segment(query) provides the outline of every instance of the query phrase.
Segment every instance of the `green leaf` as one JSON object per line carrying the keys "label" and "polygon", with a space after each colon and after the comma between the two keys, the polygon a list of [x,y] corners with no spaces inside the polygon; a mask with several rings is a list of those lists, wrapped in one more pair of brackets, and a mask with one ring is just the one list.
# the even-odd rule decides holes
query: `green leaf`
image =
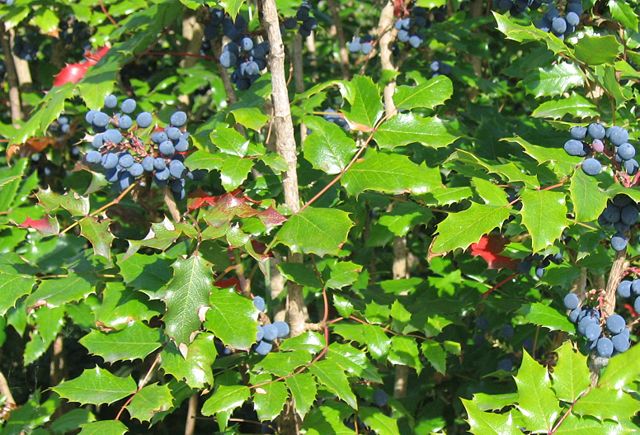
{"label": "green leaf", "polygon": [[294,372],[294,370],[305,365],[310,361],[311,357],[309,353],[303,350],[295,350],[290,352],[271,352],[263,358],[255,366],[256,369],[270,373],[276,376],[286,376]]}
{"label": "green leaf", "polygon": [[107,371],[97,366],[92,369],[85,369],[81,375],[71,380],[65,381],[51,389],[58,394],[71,402],[77,402],[81,404],[91,404],[95,405],[106,404],[110,404],[132,394],[136,391],[136,383],[130,376],[125,378],[116,376]]}
{"label": "green leaf", "polygon": [[185,260],[179,259],[173,263],[174,275],[171,282],[167,286],[167,291],[164,299],[167,307],[164,317],[166,334],[178,343],[189,343],[191,334],[200,328],[199,309],[209,306],[209,296],[213,285],[211,265],[198,255],[193,255]]}
{"label": "green leaf", "polygon": [[206,385],[213,386],[213,380],[212,365],[216,359],[217,353],[214,343],[214,337],[212,334],[202,333],[197,335],[193,342],[186,349],[186,355],[184,356],[173,343],[168,343],[161,353],[161,366],[164,371],[172,375],[179,380],[185,380],[188,385],[192,388],[203,389]]}
{"label": "green leaf", "polygon": [[146,386],[137,392],[130,404],[127,406],[127,410],[132,418],[144,422],[150,421],[157,413],[166,411],[172,408],[173,398],[168,384],[161,385],[156,384]]}
{"label": "green leaf", "polygon": [[599,380],[599,386],[617,389],[623,389],[631,385],[640,375],[640,364],[636,364],[640,357],[640,346],[632,346],[628,351],[611,358],[608,364]]}
{"label": "green leaf", "polygon": [[539,163],[542,164],[548,163],[555,173],[562,177],[563,177],[572,172],[575,168],[584,158],[568,156],[566,152],[561,148],[542,146],[532,144],[520,137],[514,137],[502,139],[502,140],[510,142],[514,142],[522,146],[526,153],[529,155]]}
{"label": "green leaf", "polygon": [[441,185],[441,181],[439,169],[413,163],[408,157],[396,154],[384,153],[369,149],[363,159],[356,162],[345,174],[340,181],[350,195],[357,196],[368,190],[394,194],[400,194],[408,192],[419,194],[428,192]]}
{"label": "green leaf", "polygon": [[400,113],[381,124],[374,134],[374,139],[381,149],[391,149],[413,143],[419,143],[430,148],[439,148],[447,146],[456,140],[459,136],[452,133],[445,122],[436,117],[422,117],[409,113]]}
{"label": "green leaf", "polygon": [[506,192],[500,187],[491,182],[481,178],[473,178],[472,181],[474,187],[477,194],[481,197],[485,204],[504,207],[508,206],[508,198]]}
{"label": "green leaf", "polygon": [[499,414],[482,411],[472,400],[461,399],[462,402],[467,412],[467,420],[470,426],[470,432],[477,435],[494,434],[504,435],[521,433],[514,421],[511,413],[503,414]]}
{"label": "green leaf", "polygon": [[386,228],[396,236],[403,237],[412,229],[418,225],[427,224],[433,216],[429,208],[421,206],[413,202],[401,202],[394,205],[393,210],[379,217],[378,224]]}
{"label": "green leaf", "polygon": [[311,266],[299,263],[278,263],[277,266],[284,277],[289,280],[304,286],[315,288],[322,288],[323,284]]}
{"label": "green leaf", "polygon": [[622,51],[622,47],[617,40],[615,36],[611,35],[603,36],[594,36],[586,35],[578,41],[575,47],[575,54],[578,59],[590,65],[598,65],[608,63],[612,63],[617,58],[618,54]]}
{"label": "green leaf", "polygon": [[328,174],[337,174],[346,168],[357,149],[355,141],[345,133],[343,129],[334,123],[325,120],[319,117],[309,117],[304,119],[305,125],[313,132],[304,139],[302,147],[305,159],[311,163],[313,167],[322,171]]}
{"label": "green leaf", "polygon": [[120,273],[127,285],[135,290],[139,290],[155,299],[159,298],[159,292],[170,280],[172,276],[171,265],[171,260],[162,258],[158,255],[145,255],[137,253],[128,257],[120,254],[117,258],[117,263],[120,269]]}
{"label": "green leaf", "polygon": [[120,421],[116,420],[105,420],[103,421],[98,421],[85,424],[81,426],[81,430],[78,435],[123,435],[129,431],[126,425]]}
{"label": "green leaf", "polygon": [[221,124],[211,133],[211,140],[223,153],[240,157],[245,157],[247,153],[249,145],[249,141],[234,129]]}
{"label": "green leaf", "polygon": [[253,160],[246,158],[241,158],[229,155],[225,157],[220,168],[221,180],[223,186],[227,192],[231,192],[240,186],[246,179],[253,166]]}
{"label": "green leaf", "polygon": [[295,406],[296,411],[301,418],[304,418],[313,405],[317,392],[316,382],[312,375],[308,373],[299,373],[284,380],[291,393]]}
{"label": "green leaf", "polygon": [[473,395],[473,402],[481,411],[492,410],[500,410],[505,407],[515,405],[518,399],[518,394],[514,392],[515,393],[493,394],[477,393]]}
{"label": "green leaf", "polygon": [[80,339],[80,343],[88,349],[90,353],[100,356],[107,362],[114,362],[122,360],[129,360],[142,359],[160,347],[162,343],[162,334],[160,328],[151,328],[140,322],[134,322],[121,331],[111,332],[107,333],[94,330]]}
{"label": "green leaf", "polygon": [[637,428],[624,427],[618,423],[611,421],[600,421],[591,417],[580,417],[570,413],[554,433],[560,435],[573,435],[596,434],[630,434],[637,433]]}
{"label": "green leaf", "polygon": [[271,420],[278,416],[282,410],[288,397],[288,392],[285,383],[281,381],[275,381],[255,389],[253,397],[254,406],[257,414],[260,421]]}
{"label": "green leaf", "polygon": [[596,221],[606,206],[608,198],[606,194],[598,185],[596,178],[585,174],[584,171],[575,171],[571,178],[570,191],[571,198],[574,209],[575,217],[576,221],[583,222]]}
{"label": "green leaf", "polygon": [[559,119],[566,115],[581,119],[596,117],[598,114],[597,107],[590,101],[581,95],[574,93],[571,96],[557,100],[551,100],[541,103],[532,113],[532,117],[540,118]]}
{"label": "green leaf", "polygon": [[358,409],[357,400],[351,389],[347,376],[342,369],[327,361],[319,361],[309,367],[310,372],[317,378],[319,382],[327,388],[327,390],[336,395],[354,409]]}
{"label": "green leaf", "polygon": [[421,350],[424,355],[429,362],[433,367],[437,371],[442,374],[445,374],[446,370],[446,361],[447,355],[445,351],[441,345],[437,341],[429,340],[422,343]]}
{"label": "green leaf", "polygon": [[419,351],[415,340],[408,337],[395,336],[391,340],[391,347],[388,354],[388,359],[392,364],[405,365],[415,369],[419,375],[423,367],[420,359]]}
{"label": "green leaf", "polygon": [[618,390],[602,388],[593,388],[577,401],[573,409],[573,413],[583,416],[592,416],[602,420],[606,420],[623,421],[631,419],[640,409],[640,404],[637,399],[628,394]]}
{"label": "green leaf", "polygon": [[538,41],[546,44],[547,48],[555,54],[570,53],[569,48],[559,39],[554,35],[545,31],[536,28],[531,24],[527,26],[519,25],[505,16],[493,11],[493,14],[498,26],[498,29],[510,39],[519,42]]}
{"label": "green leaf", "polygon": [[39,202],[47,213],[57,212],[61,208],[68,211],[73,216],[85,216],[89,214],[90,210],[90,205],[89,198],[85,196],[81,196],[74,192],[70,192],[63,195],[56,193],[49,189],[41,190],[36,193]]}
{"label": "green leaf", "polygon": [[571,341],[565,341],[561,347],[556,350],[558,357],[558,362],[552,374],[553,384],[553,388],[558,399],[572,403],[590,386],[590,372],[587,363],[587,358],[574,350]]}
{"label": "green leaf", "polygon": [[220,385],[216,390],[204,403],[201,410],[201,413],[206,416],[211,416],[220,413],[230,413],[244,403],[250,397],[250,391],[248,387],[241,385],[228,386],[226,385]]}
{"label": "green leaf", "polygon": [[524,320],[535,325],[543,326],[551,330],[558,330],[570,333],[575,333],[575,326],[568,319],[566,315],[551,307],[536,301],[535,303],[523,306],[522,310],[524,313]]}
{"label": "green leaf", "polygon": [[198,169],[209,170],[219,170],[225,160],[225,156],[221,154],[213,154],[207,151],[201,150],[197,150],[190,154],[185,161],[185,166],[192,170]]}
{"label": "green leaf", "polygon": [[352,262],[348,261],[346,262],[340,262],[330,265],[330,269],[329,278],[326,282],[326,286],[329,288],[338,289],[352,285],[358,278],[359,274],[362,270],[362,266]]}
{"label": "green leaf", "polygon": [[320,256],[327,255],[338,255],[342,246],[346,241],[349,231],[353,224],[348,213],[337,209],[308,207],[300,212],[289,217],[289,218],[275,236],[277,241],[289,247],[293,252],[312,253]]}
{"label": "green leaf", "polygon": [[397,109],[400,110],[410,110],[416,108],[424,108],[431,109],[443,103],[450,98],[453,93],[453,86],[451,81],[446,75],[439,75],[417,86],[398,86],[395,94],[393,98]]}
{"label": "green leaf", "polygon": [[370,353],[376,358],[381,358],[387,354],[391,345],[391,341],[380,326],[369,324],[365,325],[359,324],[350,324],[343,323],[334,325],[334,332],[348,340],[352,340],[367,346]]}
{"label": "green leaf", "polygon": [[344,98],[348,101],[351,107],[345,114],[346,118],[351,122],[368,127],[373,128],[383,111],[383,106],[378,88],[371,78],[364,76],[357,75],[349,82],[343,82],[342,90]]}
{"label": "green leaf", "polygon": [[91,244],[95,254],[103,257],[110,261],[111,259],[111,244],[115,238],[110,231],[110,220],[104,220],[100,222],[94,217],[89,216],[80,220],[81,235],[87,239]]}
{"label": "green leaf", "polygon": [[525,88],[528,92],[536,97],[547,96],[562,95],[569,89],[583,85],[583,76],[581,71],[575,64],[566,62],[561,62],[546,68],[540,68],[536,71],[532,71],[523,81]]}
{"label": "green leaf", "polygon": [[142,247],[148,247],[160,250],[164,250],[170,247],[180,235],[181,233],[173,224],[170,220],[165,217],[164,221],[157,223],[152,223],[149,231],[143,240],[128,240],[129,246],[125,255],[126,258],[134,254]]}
{"label": "green leaf", "polygon": [[484,204],[472,203],[468,209],[455,213],[450,213],[438,226],[438,235],[434,240],[430,249],[433,254],[448,252],[458,248],[466,249],[470,244],[475,243],[484,235],[492,231],[494,228],[501,227],[502,223],[509,217],[509,208],[504,206],[498,207]]}
{"label": "green leaf", "polygon": [[258,313],[251,300],[236,293],[233,287],[226,289],[214,289],[210,297],[210,304],[211,308],[207,311],[205,324],[206,328],[212,332],[226,345],[233,348],[238,349],[248,350],[256,340],[257,327],[258,325],[256,320]]}
{"label": "green leaf", "polygon": [[515,379],[519,396],[519,402],[517,407],[521,413],[527,429],[533,432],[543,431],[545,432],[550,431],[554,422],[560,413],[558,402],[551,388],[551,383],[546,369],[538,363],[525,351],[523,354],[523,358],[521,366]]}
{"label": "green leaf", "polygon": [[73,431],[85,424],[95,421],[95,417],[90,410],[83,408],[77,408],[65,413],[51,423],[50,430],[55,434],[63,435]]}
{"label": "green leaf", "polygon": [[34,362],[44,354],[60,332],[64,324],[64,317],[66,308],[64,306],[55,308],[41,307],[33,314],[34,319],[33,323],[35,327],[31,332],[30,339],[26,344],[24,352],[24,366],[28,365]]}
{"label": "green leaf", "polygon": [[37,290],[30,295],[26,301],[27,306],[32,306],[36,304],[46,303],[47,306],[52,307],[60,306],[70,302],[77,301],[85,298],[95,290],[92,285],[84,276],[74,274],[66,277],[43,280]]}
{"label": "green leaf", "polygon": [[626,29],[634,32],[638,32],[638,17],[636,13],[632,7],[628,5],[625,0],[608,0],[608,6],[612,17],[623,25]]}
{"label": "green leaf", "polygon": [[524,189],[521,195],[522,205],[522,222],[531,235],[533,252],[537,252],[545,248],[550,245],[562,235],[562,231],[567,227],[568,221],[566,216],[567,212],[565,194],[560,192]]}
{"label": "green leaf", "polygon": [[16,303],[21,297],[30,293],[36,282],[35,278],[32,276],[19,273],[12,268],[8,269],[9,270],[2,268],[2,280],[0,280],[0,316],[4,316],[9,309],[14,307]]}
{"label": "green leaf", "polygon": [[376,434],[385,435],[396,435],[400,433],[397,422],[398,418],[393,418],[386,415],[379,409],[370,407],[362,407],[359,411],[359,416],[368,427],[375,431]]}

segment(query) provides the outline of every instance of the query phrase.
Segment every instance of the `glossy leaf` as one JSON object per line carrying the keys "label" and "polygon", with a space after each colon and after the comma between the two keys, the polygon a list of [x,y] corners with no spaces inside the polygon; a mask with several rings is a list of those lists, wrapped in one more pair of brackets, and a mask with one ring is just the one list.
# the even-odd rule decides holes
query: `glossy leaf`
{"label": "glossy leaf", "polygon": [[558,402],[552,389],[550,379],[546,369],[533,359],[527,352],[523,352],[523,357],[522,364],[515,379],[516,384],[519,396],[518,408],[522,414],[528,430],[535,431],[549,431],[560,413]]}
{"label": "glossy leaf", "polygon": [[205,324],[206,328],[212,332],[226,345],[233,348],[238,349],[248,350],[256,340],[256,334],[258,325],[256,320],[258,313],[251,300],[245,297],[238,295],[232,287],[227,289],[214,289],[211,294],[210,299],[210,304],[211,308],[207,311]]}
{"label": "glossy leaf", "polygon": [[57,394],[71,402],[77,402],[81,404],[92,404],[96,405],[105,404],[110,404],[127,396],[134,393],[136,389],[136,382],[130,377],[122,377],[116,376],[107,371],[96,366],[92,369],[87,369],[79,376],[75,378],[64,382],[52,388]]}
{"label": "glossy leaf", "polygon": [[386,121],[377,129],[374,138],[381,149],[391,149],[413,143],[419,143],[430,148],[439,148],[444,147],[452,143],[459,137],[447,124],[437,117],[429,117],[425,118],[409,113],[401,113]]}
{"label": "glossy leaf", "polygon": [[568,221],[566,217],[567,212],[565,195],[561,192],[545,191],[536,191],[527,189],[521,194],[522,204],[522,222],[530,233],[532,242],[532,247],[534,252],[540,251],[550,245],[561,236],[563,230],[567,227]]}
{"label": "glossy leaf", "polygon": [[305,118],[305,126],[313,131],[306,137],[302,147],[305,159],[309,161],[313,167],[322,171],[328,174],[337,174],[344,170],[355,153],[357,148],[354,140],[347,135],[344,130],[335,124],[318,117]]}
{"label": "glossy leaf", "polygon": [[88,349],[90,353],[100,356],[107,362],[113,362],[123,360],[127,360],[142,359],[158,348],[162,345],[162,335],[160,330],[156,328],[151,328],[139,322],[128,325],[124,330],[107,333],[94,330],[80,339],[80,343]]}
{"label": "glossy leaf", "polygon": [[277,240],[287,246],[295,252],[312,253],[322,256],[327,254],[336,255],[345,241],[349,231],[353,224],[349,218],[349,214],[341,210],[335,209],[309,207],[290,217],[275,236]]}

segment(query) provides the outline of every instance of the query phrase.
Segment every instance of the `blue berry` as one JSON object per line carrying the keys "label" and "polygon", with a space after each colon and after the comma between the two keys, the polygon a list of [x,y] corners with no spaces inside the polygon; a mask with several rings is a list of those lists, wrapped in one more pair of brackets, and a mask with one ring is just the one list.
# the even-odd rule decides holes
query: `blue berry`
{"label": "blue berry", "polygon": [[121,171],[118,176],[118,185],[121,190],[124,190],[128,188],[131,184],[133,180],[131,176],[128,172],[129,171]]}
{"label": "blue berry", "polygon": [[622,333],[612,336],[611,339],[615,351],[620,352],[624,352],[629,349],[630,345],[629,334],[628,329],[624,329]]}
{"label": "blue berry", "polygon": [[152,172],[154,169],[154,158],[151,156],[148,156],[144,157],[141,163],[144,170],[144,171],[148,172]]}
{"label": "blue berry", "polygon": [[268,342],[263,340],[258,343],[255,347],[255,351],[260,355],[266,355],[272,350],[273,346],[272,344]]}
{"label": "blue berry", "polygon": [[634,157],[636,153],[636,151],[632,144],[626,143],[621,144],[617,149],[617,153],[620,158],[624,160],[628,160]]}
{"label": "blue berry", "polygon": [[154,132],[151,136],[151,140],[156,144],[160,144],[169,139],[164,131],[159,131],[161,132]]}
{"label": "blue berry", "polygon": [[248,37],[244,37],[241,41],[240,43],[244,51],[248,52],[252,50],[254,46],[252,39]]}
{"label": "blue berry", "polygon": [[606,133],[604,126],[598,123],[593,123],[588,126],[588,133],[591,137],[593,139],[598,139],[602,140],[605,137]]}
{"label": "blue berry", "polygon": [[373,48],[372,43],[370,42],[366,42],[362,44],[361,45],[361,50],[362,54],[366,55],[370,54]]}
{"label": "blue berry", "polygon": [[183,137],[181,137],[178,141],[175,146],[175,151],[180,152],[184,152],[188,150],[189,144],[187,140]]}
{"label": "blue berry", "polygon": [[130,168],[134,163],[134,158],[130,154],[124,153],[126,154],[121,155],[119,159],[119,165],[123,168]]}
{"label": "blue berry", "polygon": [[109,153],[105,154],[102,160],[102,166],[106,169],[112,169],[116,167],[119,161],[118,156],[114,153]]}
{"label": "blue berry", "polygon": [[94,164],[101,162],[102,156],[100,152],[95,150],[91,150],[86,154],[85,158],[87,162],[87,163]]}
{"label": "blue berry", "polygon": [[181,178],[183,175],[186,169],[184,165],[181,161],[177,160],[172,160],[169,165],[170,174],[175,178]]}
{"label": "blue berry", "polygon": [[258,342],[262,340],[264,336],[264,331],[262,326],[260,325],[258,325],[256,336],[256,342]]}
{"label": "blue berry", "polygon": [[98,149],[101,147],[102,147],[104,141],[103,136],[102,134],[98,134],[93,137],[91,145],[95,148]]}
{"label": "blue berry", "polygon": [[290,328],[288,324],[285,322],[281,321],[277,321],[273,323],[273,326],[276,327],[277,331],[277,337],[279,338],[283,338],[288,336],[290,332]]}
{"label": "blue berry", "polygon": [[628,159],[630,160],[626,160],[623,164],[626,171],[628,175],[635,175],[640,167],[639,163],[634,159]]}
{"label": "blue berry", "polygon": [[601,337],[603,338],[598,339],[596,347],[598,355],[601,357],[607,358],[612,355],[614,349],[614,345],[610,339],[606,337]]}
{"label": "blue berry", "polygon": [[175,152],[175,150],[174,146],[172,142],[168,140],[166,140],[160,144],[158,149],[161,154],[168,157],[172,156]]}
{"label": "blue berry", "polygon": [[570,129],[570,133],[573,139],[581,140],[585,138],[587,133],[587,127],[577,126],[575,126]]}
{"label": "blue berry", "polygon": [[64,116],[62,116],[58,118],[57,121],[61,126],[70,124],[69,123],[69,121],[68,117]]}
{"label": "blue berry", "polygon": [[640,296],[638,296],[634,301],[634,310],[638,313],[640,313]]}
{"label": "blue berry", "polygon": [[582,166],[583,171],[588,175],[593,176],[598,175],[602,170],[602,165],[597,159],[593,158],[588,158],[583,161]]}
{"label": "blue berry", "polygon": [[623,317],[617,314],[613,314],[607,318],[606,322],[606,326],[609,331],[613,334],[617,334],[623,331],[626,326],[626,323]]}
{"label": "blue berry", "polygon": [[163,158],[159,157],[156,157],[153,162],[153,165],[156,170],[164,170],[166,167],[166,162]]}
{"label": "blue berry", "polygon": [[574,323],[577,321],[580,314],[582,310],[580,308],[576,308],[569,313],[569,317],[570,321]]}
{"label": "blue berry", "polygon": [[137,105],[135,100],[130,98],[125,100],[124,100],[121,105],[121,109],[125,114],[129,114],[135,111]]}
{"label": "blue berry", "polygon": [[636,205],[631,204],[627,206],[622,209],[621,214],[621,221],[627,225],[631,226],[637,223],[639,218],[639,211]]}
{"label": "blue berry", "polygon": [[580,302],[578,296],[574,293],[568,293],[564,298],[563,302],[566,309],[571,310],[573,310],[577,308]]}
{"label": "blue berry", "polygon": [[179,129],[175,127],[167,127],[169,128],[165,129],[165,133],[167,134],[168,139],[169,139],[175,142],[179,140],[181,136],[181,133]]}
{"label": "blue berry", "polygon": [[85,121],[90,124],[93,124],[94,116],[95,118],[96,113],[99,113],[95,110],[89,110],[85,115]]}
{"label": "blue berry", "polygon": [[577,26],[579,23],[579,15],[574,12],[568,12],[565,18],[567,23],[572,26]]}
{"label": "blue berry", "polygon": [[414,48],[418,48],[422,43],[422,38],[416,35],[414,35],[409,38],[409,44]]}
{"label": "blue berry", "polygon": [[597,322],[593,322],[589,324],[585,330],[585,334],[584,334],[587,339],[591,341],[594,341],[600,337],[602,330],[600,326]]}
{"label": "blue berry", "polygon": [[187,121],[187,116],[185,112],[181,111],[176,111],[171,115],[170,120],[171,125],[175,126],[176,127],[181,127],[185,125]]}
{"label": "blue berry", "polygon": [[623,235],[625,234],[618,233],[612,237],[611,240],[611,246],[615,251],[620,252],[625,250],[628,242],[628,239]]}
{"label": "blue berry", "polygon": [[264,336],[263,340],[270,341],[270,342],[275,340],[278,336],[278,328],[271,324],[270,324],[263,326]]}
{"label": "blue berry", "polygon": [[567,28],[567,23],[564,18],[560,17],[555,17],[552,21],[551,27],[554,33],[558,35],[564,34],[566,32]]}
{"label": "blue berry", "polygon": [[636,279],[632,281],[631,285],[631,289],[634,295],[640,295],[640,279]]}
{"label": "blue berry", "polygon": [[629,135],[626,129],[616,126],[611,126],[607,131],[607,137],[609,138],[610,142],[614,144],[615,146],[619,146],[627,142],[629,138]]}
{"label": "blue berry", "polygon": [[621,281],[617,288],[617,294],[621,297],[625,298],[629,298],[631,295],[631,288],[632,282],[627,280],[623,280],[625,281]]}
{"label": "blue berry", "polygon": [[102,112],[96,112],[93,117],[92,123],[94,127],[106,127],[108,124],[110,119],[108,115]]}
{"label": "blue berry", "polygon": [[131,176],[136,177],[140,176],[145,171],[141,163],[135,162],[128,170],[131,175]]}
{"label": "blue berry", "polygon": [[152,122],[153,119],[151,113],[147,112],[141,112],[136,118],[136,122],[140,128],[146,128],[150,126]]}
{"label": "blue berry", "polygon": [[573,139],[569,139],[571,140],[566,141],[564,145],[564,149],[567,153],[572,156],[584,156],[587,154],[585,150],[584,143],[579,140]]}
{"label": "blue berry", "polygon": [[387,405],[389,397],[385,391],[381,389],[376,389],[373,394],[373,400],[376,405],[380,407],[383,407]]}
{"label": "blue berry", "polygon": [[260,296],[255,296],[253,300],[253,304],[255,308],[259,310],[260,312],[264,312],[266,308],[266,304],[264,299]]}
{"label": "blue berry", "polygon": [[127,115],[123,115],[119,117],[118,122],[118,126],[120,129],[127,130],[132,127],[133,123],[133,120]]}
{"label": "blue berry", "polygon": [[159,181],[165,181],[169,179],[170,173],[168,168],[165,168],[161,170],[156,170],[155,174],[155,178]]}
{"label": "blue berry", "polygon": [[121,142],[123,138],[122,134],[116,129],[109,129],[104,133],[103,134],[103,140],[115,144],[117,144]]}
{"label": "blue berry", "polygon": [[104,99],[104,106],[107,108],[112,109],[116,107],[117,105],[117,98],[115,95],[111,94],[112,95],[107,95]]}

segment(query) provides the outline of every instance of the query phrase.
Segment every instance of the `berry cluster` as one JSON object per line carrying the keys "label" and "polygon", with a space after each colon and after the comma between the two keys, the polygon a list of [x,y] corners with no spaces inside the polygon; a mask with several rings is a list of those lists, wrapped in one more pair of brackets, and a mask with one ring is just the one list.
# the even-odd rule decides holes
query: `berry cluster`
{"label": "berry cluster", "polygon": [[[32,61],[36,60],[38,51],[38,47],[27,37],[23,35],[17,35],[14,41],[13,52],[17,57],[26,61]],[[31,34],[38,34],[35,32]]]}
{"label": "berry cluster", "polygon": [[[150,112],[141,112],[135,117],[136,128],[132,117],[137,105],[134,99],[125,99],[120,105],[120,111],[116,113],[118,101],[114,95],[108,95],[104,102],[104,111],[90,110],[85,117],[86,121],[91,124],[95,133],[90,144],[96,149],[87,152],[85,156],[86,163],[103,169],[109,182],[116,183],[122,191],[130,186],[135,179],[146,173],[153,174],[154,181],[160,186],[169,186],[177,199],[185,198],[185,179],[192,179],[197,175],[188,171],[183,162],[183,153],[189,149],[188,135],[184,128],[188,118],[184,111],[175,111],[170,118],[170,125],[163,129],[158,127],[152,132],[146,129],[152,126],[153,118]],[[145,137],[150,133],[150,143],[145,144]],[[104,113],[110,111],[111,115]]]}
{"label": "berry cluster", "polygon": [[[277,339],[281,339],[286,337],[289,335],[290,331],[289,325],[285,322],[281,321],[277,321],[270,324],[263,325],[259,325],[256,336],[256,343],[254,347],[255,352],[263,356],[268,354],[273,348],[273,342]],[[257,295],[253,300],[253,304],[260,312],[264,313],[266,309],[266,304],[263,298]]]}
{"label": "berry cluster", "polygon": [[219,59],[220,63],[226,69],[235,68],[231,75],[231,79],[236,85],[239,90],[247,90],[255,80],[260,76],[260,72],[266,68],[266,58],[269,53],[269,45],[267,41],[259,42],[253,39],[247,31],[247,24],[243,17],[239,15],[234,22],[230,17],[222,17],[221,24],[224,35],[228,37],[231,41],[225,45]]}
{"label": "berry cluster", "polygon": [[[601,154],[611,157],[624,168],[628,175],[634,175],[638,170],[639,166],[638,162],[634,159],[636,152],[635,147],[628,142],[629,135],[626,129],[617,126],[613,126],[607,129],[600,123],[592,123],[586,127],[578,126],[571,128],[570,133],[573,138],[564,143],[564,149],[569,155],[582,157],[589,156],[582,163],[582,168],[586,174],[593,176],[599,174],[602,170],[602,163],[594,156]],[[614,147],[608,155],[607,151],[607,142]]]}
{"label": "berry cluster", "polygon": [[551,32],[559,38],[562,39],[574,32],[576,27],[580,21],[580,16],[583,12],[581,0],[569,0],[565,10],[566,15],[562,17],[558,9],[553,5],[551,5],[540,21],[536,22],[536,27],[547,32]]}
{"label": "berry cluster", "polygon": [[59,28],[59,38],[68,46],[82,47],[83,51],[91,50],[91,45],[89,40],[91,36],[90,28],[86,23],[79,21],[74,15],[70,15],[60,21]]}
{"label": "berry cluster", "polygon": [[613,200],[608,202],[607,206],[601,215],[598,220],[601,226],[613,226],[617,232],[611,237],[611,247],[616,251],[625,251],[629,240],[627,234],[631,227],[637,223],[639,219],[639,209],[638,204],[625,195],[616,195]]}
{"label": "berry cluster", "polygon": [[624,280],[620,282],[617,289],[617,293],[619,297],[626,299],[633,297],[635,297],[633,305],[634,309],[637,313],[640,313],[640,279],[636,279],[632,280]]}
{"label": "berry cluster", "polygon": [[539,254],[533,254],[528,256],[524,259],[521,262],[518,266],[518,271],[522,273],[529,273],[532,267],[535,267],[535,274],[538,278],[542,278],[545,272],[546,267],[547,267],[552,263],[557,264],[561,264],[563,260],[562,252],[556,254],[544,256]]}
{"label": "berry cluster", "polygon": [[297,11],[295,17],[289,17],[284,20],[283,25],[286,30],[292,30],[298,27],[298,32],[302,37],[306,37],[310,36],[311,32],[317,28],[318,23],[316,19],[311,16],[311,8],[310,4],[304,1]]}
{"label": "berry cluster", "polygon": [[369,35],[365,35],[363,38],[356,36],[353,37],[351,42],[347,43],[348,50],[352,53],[360,53],[366,55],[370,54],[373,48],[373,38]]}
{"label": "berry cluster", "polygon": [[430,65],[430,69],[432,72],[432,77],[435,77],[441,75],[447,75],[451,74],[451,67],[447,64],[441,61],[433,61]]}
{"label": "berry cluster", "polygon": [[397,37],[400,42],[407,43],[413,48],[417,48],[423,43],[423,37],[418,33],[421,31],[429,27],[430,25],[427,14],[427,10],[421,7],[413,7],[409,17],[398,19],[395,24],[395,28],[399,31]]}
{"label": "berry cluster", "polygon": [[508,10],[513,16],[519,15],[525,12],[528,8],[532,10],[538,9],[542,4],[542,0],[497,0],[496,5],[496,9],[500,12],[505,14]]}
{"label": "berry cluster", "polygon": [[54,134],[58,134],[58,133],[63,135],[69,133],[70,127],[69,118],[66,116],[60,116],[49,126],[49,130]]}
{"label": "berry cluster", "polygon": [[[593,307],[581,306],[580,300],[575,293],[568,293],[564,298],[563,302],[566,309],[571,311],[569,313],[569,318],[572,322],[577,324],[578,333],[587,339],[588,346],[590,350],[595,350],[598,356],[608,358],[617,353],[623,352],[629,349],[630,345],[630,332],[627,327],[625,319],[620,315],[615,313],[604,319],[600,310],[598,307]],[[629,285],[629,296],[631,290],[632,282],[627,280],[625,286]]]}

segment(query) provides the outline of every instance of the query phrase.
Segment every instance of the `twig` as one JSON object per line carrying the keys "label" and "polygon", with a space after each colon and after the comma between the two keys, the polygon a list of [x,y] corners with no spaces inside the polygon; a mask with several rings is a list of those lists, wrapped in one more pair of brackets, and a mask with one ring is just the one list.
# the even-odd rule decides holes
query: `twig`
{"label": "twig", "polygon": [[[87,217],[91,217],[96,216],[107,210],[109,208],[119,203],[137,184],[137,182],[133,183],[118,195],[115,199],[91,213]],[[70,225],[60,232],[60,235],[64,234],[79,224],[82,220],[86,218],[85,216]]]}
{"label": "twig", "polygon": [[122,406],[116,416],[114,420],[119,420],[122,414],[126,408],[140,391],[144,388],[150,380],[152,376],[155,369],[159,363],[161,358],[160,352],[158,352],[153,362],[143,378],[139,382],[136,390],[127,400]]}
{"label": "twig", "polygon": [[345,81],[349,79],[349,54],[346,45],[346,41],[339,13],[339,10],[336,4],[335,0],[328,0],[328,5],[332,19],[333,24],[336,30],[336,34],[339,46],[339,54],[342,77]]}
{"label": "twig", "polygon": [[164,200],[172,217],[175,222],[181,222],[181,215],[177,205],[174,197],[172,193],[168,187],[164,187]]}
{"label": "twig", "polygon": [[7,380],[3,373],[0,370],[0,394],[2,394],[6,399],[7,404],[12,408],[15,407],[16,403],[11,391]]}
{"label": "twig", "polygon": [[6,67],[7,75],[7,79],[9,86],[9,97],[12,123],[17,126],[17,122],[23,119],[18,76],[17,74],[8,33],[5,29],[5,23],[0,20],[0,36],[2,48],[4,55],[4,60]]}
{"label": "twig", "polygon": [[185,423],[185,435],[192,435],[195,433],[196,419],[198,400],[198,394],[193,394],[189,399],[188,406],[188,410]]}
{"label": "twig", "polygon": [[114,26],[119,27],[119,25],[110,14],[107,9],[103,1],[104,0],[99,0],[99,4],[102,11],[109,20]]}

